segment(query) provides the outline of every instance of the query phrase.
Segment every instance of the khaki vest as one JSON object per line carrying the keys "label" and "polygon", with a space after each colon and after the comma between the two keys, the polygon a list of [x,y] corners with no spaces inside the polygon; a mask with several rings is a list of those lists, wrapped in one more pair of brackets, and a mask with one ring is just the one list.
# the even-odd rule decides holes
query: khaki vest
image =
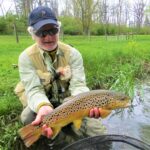
{"label": "khaki vest", "polygon": [[[51,80],[53,78],[53,74],[49,72],[48,71],[43,61],[43,59],[40,52],[38,46],[37,48],[37,44],[35,44],[25,50],[32,61],[37,71],[37,73],[43,85],[46,92],[49,91],[52,85]],[[69,61],[71,48],[70,46],[65,44],[61,42],[58,42],[58,47],[61,53],[61,56],[60,54],[58,60],[54,66],[56,70],[57,69],[60,67],[65,67],[69,65]],[[23,85],[21,81],[20,81],[15,88],[14,92],[19,98],[24,107],[27,106],[27,98],[25,94],[25,90]],[[60,80],[60,78],[58,82],[61,84],[66,91],[68,88],[68,80]]]}

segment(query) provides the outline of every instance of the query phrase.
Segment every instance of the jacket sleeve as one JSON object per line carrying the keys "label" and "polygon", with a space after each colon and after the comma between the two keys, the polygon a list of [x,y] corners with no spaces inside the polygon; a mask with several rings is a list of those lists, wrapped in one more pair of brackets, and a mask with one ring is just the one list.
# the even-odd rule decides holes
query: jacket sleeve
{"label": "jacket sleeve", "polygon": [[37,112],[39,107],[43,105],[51,105],[48,99],[44,90],[44,88],[40,81],[40,79],[37,74],[36,71],[36,70],[29,57],[26,52],[25,50],[19,57],[19,74],[22,82],[25,88],[25,93],[27,97],[28,106],[35,112]]}
{"label": "jacket sleeve", "polygon": [[70,90],[72,96],[74,96],[81,93],[89,91],[89,89],[86,85],[85,72],[84,74],[83,60],[81,55],[80,52],[73,48],[72,49],[70,58],[70,62],[69,63],[71,68],[72,76],[70,82],[69,90]]}

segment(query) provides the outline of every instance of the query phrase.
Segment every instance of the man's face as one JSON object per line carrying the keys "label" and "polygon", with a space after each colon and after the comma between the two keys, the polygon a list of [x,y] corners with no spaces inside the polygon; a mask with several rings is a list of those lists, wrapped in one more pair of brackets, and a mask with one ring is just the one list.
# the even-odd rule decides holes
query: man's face
{"label": "man's face", "polygon": [[40,48],[46,51],[51,51],[55,49],[56,49],[58,40],[59,38],[59,31],[58,27],[55,26],[50,24],[48,24],[44,26],[35,34],[35,40],[37,44],[38,44]]}

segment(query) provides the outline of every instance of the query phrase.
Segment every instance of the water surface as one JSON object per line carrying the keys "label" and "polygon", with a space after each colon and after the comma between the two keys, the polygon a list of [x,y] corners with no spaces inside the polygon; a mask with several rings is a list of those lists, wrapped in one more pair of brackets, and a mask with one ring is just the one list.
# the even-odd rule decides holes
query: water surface
{"label": "water surface", "polygon": [[113,134],[124,135],[132,137],[147,143],[150,144],[150,85],[149,83],[142,85],[142,89],[140,88],[136,88],[134,97],[133,102],[134,107],[132,109],[130,108],[125,109],[122,113],[117,113],[115,112],[110,116],[105,119],[103,119],[103,124],[107,127],[108,133],[109,134]]}

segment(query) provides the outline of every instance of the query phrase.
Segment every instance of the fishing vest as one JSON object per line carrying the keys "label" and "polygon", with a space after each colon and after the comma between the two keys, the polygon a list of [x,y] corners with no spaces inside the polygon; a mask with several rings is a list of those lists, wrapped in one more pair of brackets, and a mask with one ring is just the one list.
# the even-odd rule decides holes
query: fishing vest
{"label": "fishing vest", "polygon": [[[63,99],[66,97],[70,96],[70,93],[68,89],[69,85],[69,79],[64,80],[64,79],[59,78],[55,80],[51,80],[54,78],[54,73],[58,68],[63,67],[69,66],[70,68],[69,63],[71,47],[61,42],[58,42],[58,47],[60,54],[61,55],[57,55],[56,53],[57,61],[58,62],[54,63],[54,72],[50,72],[48,71],[46,66],[41,55],[39,47],[35,44],[25,50],[27,53],[33,64],[36,69],[38,75],[48,97],[53,98],[50,100],[55,102],[57,101],[61,101],[61,102],[58,103],[62,103],[62,100]],[[15,88],[14,92],[19,98],[19,99],[25,108],[27,105],[27,98],[25,94],[25,90],[23,85],[21,81],[20,81]],[[51,102],[52,104],[54,103],[52,102]]]}

